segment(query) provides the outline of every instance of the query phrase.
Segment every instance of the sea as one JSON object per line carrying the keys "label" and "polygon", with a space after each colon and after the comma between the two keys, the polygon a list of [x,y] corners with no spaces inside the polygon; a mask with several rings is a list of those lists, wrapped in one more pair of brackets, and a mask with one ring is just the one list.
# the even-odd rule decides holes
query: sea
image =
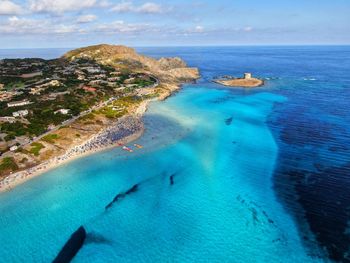
{"label": "sea", "polygon": [[[185,84],[180,91],[163,102],[152,102],[144,118],[146,132],[137,142],[143,149],[134,148],[133,154],[116,148],[85,157],[59,167],[29,181],[8,192],[0,194],[0,262],[51,262],[76,230],[83,225],[87,235],[84,243],[72,262],[334,262],[350,262],[350,46],[237,46],[233,47],[157,47],[137,48],[138,52],[155,58],[174,56],[182,57],[190,66],[198,67],[202,77],[195,83]],[[246,71],[266,80],[265,86],[256,89],[226,88],[212,82],[213,78],[225,75],[241,76]],[[0,57],[38,57],[50,59],[61,56],[67,49],[34,49],[30,50],[0,50]]]}

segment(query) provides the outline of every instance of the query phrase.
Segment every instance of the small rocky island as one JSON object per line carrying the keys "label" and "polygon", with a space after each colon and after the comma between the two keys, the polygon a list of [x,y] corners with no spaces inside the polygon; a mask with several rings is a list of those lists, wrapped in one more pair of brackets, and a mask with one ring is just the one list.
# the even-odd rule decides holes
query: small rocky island
{"label": "small rocky island", "polygon": [[262,86],[264,85],[264,81],[260,79],[252,77],[252,74],[250,73],[244,73],[244,76],[241,78],[237,78],[230,76],[225,76],[221,78],[215,79],[214,82],[225,86],[235,87],[239,87],[250,88]]}

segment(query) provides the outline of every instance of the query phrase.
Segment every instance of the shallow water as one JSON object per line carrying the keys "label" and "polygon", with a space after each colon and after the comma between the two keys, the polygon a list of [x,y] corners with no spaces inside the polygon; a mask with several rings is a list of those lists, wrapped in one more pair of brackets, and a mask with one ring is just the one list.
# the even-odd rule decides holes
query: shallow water
{"label": "shallow water", "polygon": [[[131,154],[115,149],[93,155],[73,162],[32,180],[7,193],[0,195],[0,241],[2,245],[0,257],[4,262],[47,262],[53,259],[73,232],[83,224],[89,236],[73,262],[298,262],[326,262],[328,253],[337,260],[330,249],[336,241],[321,233],[336,233],[346,245],[346,232],[342,227],[349,218],[342,209],[350,204],[347,194],[349,183],[344,177],[347,172],[346,163],[349,159],[349,122],[345,121],[349,116],[345,98],[348,94],[349,78],[344,73],[350,68],[348,62],[339,63],[350,51],[349,47],[317,47],[251,48],[238,47],[234,48],[192,48],[140,49],[140,51],[158,57],[164,55],[176,55],[184,57],[192,66],[199,66],[203,77],[198,84],[186,85],[182,91],[164,102],[153,103],[145,116],[146,132],[137,142],[145,147]],[[251,71],[261,76],[276,79],[270,80],[265,88],[252,91],[225,89],[207,81],[216,75],[239,74],[244,71]],[[326,203],[322,195],[312,195],[321,185],[328,193],[337,188],[341,195],[334,194],[334,202]],[[337,228],[318,212],[331,212],[341,214]],[[304,176],[313,176],[315,162],[324,180],[318,184],[313,180],[309,185]],[[127,191],[136,183],[138,189],[104,209],[117,194]]]}

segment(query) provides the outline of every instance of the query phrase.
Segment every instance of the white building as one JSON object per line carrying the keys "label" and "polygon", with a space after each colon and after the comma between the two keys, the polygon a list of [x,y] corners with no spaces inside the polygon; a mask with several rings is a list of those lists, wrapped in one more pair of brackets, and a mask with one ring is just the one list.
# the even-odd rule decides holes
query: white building
{"label": "white building", "polygon": [[77,79],[80,80],[85,80],[85,75],[78,75]]}
{"label": "white building", "polygon": [[16,101],[7,103],[7,106],[10,107],[15,107],[27,105],[32,103],[31,102],[27,100],[23,100],[21,101]]}
{"label": "white building", "polygon": [[10,151],[16,151],[18,148],[19,147],[15,145],[11,147],[10,146]]}
{"label": "white building", "polygon": [[29,114],[28,110],[19,110],[21,111],[14,112],[12,113],[13,117],[24,117],[28,115]]}
{"label": "white building", "polygon": [[55,114],[60,113],[64,115],[68,114],[69,113],[69,109],[60,109],[54,112]]}
{"label": "white building", "polygon": [[101,69],[100,68],[90,67],[84,67],[86,68],[82,68],[84,69],[89,73],[100,73],[101,71]]}
{"label": "white building", "polygon": [[109,82],[113,82],[118,81],[122,78],[119,77],[111,77],[107,79]]}
{"label": "white building", "polygon": [[13,123],[17,120],[13,117],[5,116],[4,117],[0,117],[0,122],[6,122]]}
{"label": "white building", "polygon": [[111,72],[110,75],[117,76],[121,75],[122,73],[118,71],[114,71],[116,72]]}
{"label": "white building", "polygon": [[244,79],[251,79],[252,78],[252,74],[250,73],[244,73]]}

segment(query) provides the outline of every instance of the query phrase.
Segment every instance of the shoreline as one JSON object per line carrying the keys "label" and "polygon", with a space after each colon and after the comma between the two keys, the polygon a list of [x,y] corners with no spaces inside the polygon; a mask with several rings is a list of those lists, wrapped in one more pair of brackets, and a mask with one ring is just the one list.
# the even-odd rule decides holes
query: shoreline
{"label": "shoreline", "polygon": [[[13,173],[0,180],[0,194],[6,192],[10,191],[17,186],[26,182],[42,174],[78,159],[89,156],[93,154],[111,149],[115,147],[121,147],[118,143],[126,144],[136,140],[142,136],[144,132],[144,124],[142,120],[143,115],[147,110],[150,102],[155,100],[153,99],[142,102],[136,109],[134,114],[129,114],[118,119],[116,121],[113,125],[108,126],[82,143],[74,146],[66,150],[64,154],[52,158],[42,163],[27,169]],[[128,131],[124,126],[130,126],[131,121],[134,126],[135,130]],[[125,134],[125,132],[130,132],[130,134]]]}

